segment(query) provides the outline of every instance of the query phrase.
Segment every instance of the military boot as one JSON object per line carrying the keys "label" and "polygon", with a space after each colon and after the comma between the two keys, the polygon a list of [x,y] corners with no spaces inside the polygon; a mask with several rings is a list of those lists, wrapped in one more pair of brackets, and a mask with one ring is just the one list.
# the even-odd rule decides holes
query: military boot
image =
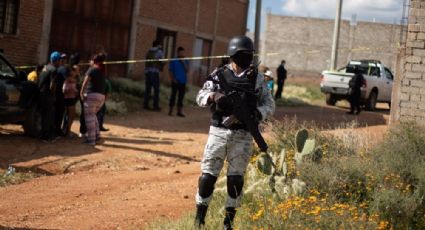
{"label": "military boot", "polygon": [[236,213],[236,209],[233,207],[227,207],[226,209],[224,221],[224,230],[231,230],[233,229],[232,226],[234,218]]}
{"label": "military boot", "polygon": [[205,225],[205,217],[207,212],[208,206],[204,205],[197,205],[196,208],[197,208],[196,212],[195,223],[195,227],[199,229],[200,228]]}

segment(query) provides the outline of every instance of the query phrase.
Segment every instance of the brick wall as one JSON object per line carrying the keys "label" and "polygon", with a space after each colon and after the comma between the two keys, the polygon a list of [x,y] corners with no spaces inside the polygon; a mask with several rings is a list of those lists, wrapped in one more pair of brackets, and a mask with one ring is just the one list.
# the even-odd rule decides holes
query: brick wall
{"label": "brick wall", "polygon": [[40,50],[39,46],[40,46],[42,30],[44,9],[44,0],[21,0],[18,19],[18,30],[16,35],[0,34],[0,48],[4,49],[4,53],[10,62],[15,65],[29,65],[37,64],[37,62]]}
{"label": "brick wall", "polygon": [[[202,38],[213,42],[211,52],[212,55],[222,55],[226,53],[227,43],[233,36],[245,34],[246,30],[247,13],[249,0],[174,0],[171,5],[170,0],[134,0],[139,9],[134,11],[137,12],[135,20],[134,35],[131,39],[130,43],[134,49],[134,53],[130,51],[131,58],[138,59],[144,59],[147,51],[151,46],[153,40],[155,40],[158,28],[176,32],[176,47],[181,46],[185,47],[187,56],[194,56],[194,47],[196,38]],[[53,2],[53,0],[21,0],[18,25],[18,31],[17,35],[8,35],[0,34],[0,48],[3,48],[5,53],[12,63],[16,65],[32,65],[36,64],[42,55],[49,46],[47,39],[42,41],[43,21],[43,17],[49,7],[45,7],[46,2]],[[132,64],[130,67],[130,74],[143,79],[144,64]],[[210,62],[212,67],[220,62],[215,60]],[[48,28],[50,32],[50,23],[45,24]],[[165,71],[163,78],[166,79],[167,72]],[[109,46],[104,48],[108,50]]]}
{"label": "brick wall", "polygon": [[[156,38],[156,33],[158,28],[176,32],[176,47],[183,46],[186,51],[186,56],[194,56],[194,47],[196,38],[200,38],[213,41],[211,55],[225,55],[227,48],[227,43],[233,36],[245,34],[246,26],[248,4],[248,0],[174,0],[171,8],[169,0],[140,0],[140,10],[137,22],[137,29],[135,59],[144,59],[146,52],[151,46],[152,41]],[[130,74],[137,78],[143,78],[144,64],[136,64],[131,67]],[[192,68],[190,78],[199,77]],[[220,62],[214,59],[211,63],[211,68]],[[161,74],[162,79],[167,79],[167,71]],[[190,82],[198,82],[192,78]]]}
{"label": "brick wall", "polygon": [[[261,53],[279,53],[278,55],[268,56],[263,55],[262,59],[264,64],[273,68],[277,67],[280,63],[281,59],[287,59],[287,68],[291,71],[299,71],[320,72],[329,68],[329,61],[331,54],[334,24],[334,20],[300,17],[280,16],[268,14],[266,24],[266,30],[264,46]],[[341,24],[338,55],[338,67],[344,66],[350,59],[375,59],[380,60],[394,70],[397,53],[397,48],[400,36],[400,26],[381,23],[359,22],[355,25],[350,25],[350,22],[342,19]]]}
{"label": "brick wall", "polygon": [[394,85],[392,102],[393,101],[391,116],[391,122],[409,122],[414,121],[422,125],[425,125],[425,2],[422,0],[412,0],[410,12],[406,47],[401,52],[399,62],[399,68],[396,75],[396,81]]}

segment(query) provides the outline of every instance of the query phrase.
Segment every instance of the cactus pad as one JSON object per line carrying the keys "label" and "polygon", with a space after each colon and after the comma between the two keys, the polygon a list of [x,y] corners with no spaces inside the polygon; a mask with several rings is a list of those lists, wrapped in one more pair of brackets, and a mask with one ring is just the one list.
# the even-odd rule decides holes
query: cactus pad
{"label": "cactus pad", "polygon": [[305,129],[301,129],[303,130],[299,130],[296,134],[296,148],[298,152],[301,152],[303,150],[304,146],[305,143],[309,136],[308,131]]}
{"label": "cactus pad", "polygon": [[272,159],[270,155],[266,153],[263,153],[258,157],[257,162],[257,167],[261,173],[268,175],[271,175],[273,171],[273,163]]}

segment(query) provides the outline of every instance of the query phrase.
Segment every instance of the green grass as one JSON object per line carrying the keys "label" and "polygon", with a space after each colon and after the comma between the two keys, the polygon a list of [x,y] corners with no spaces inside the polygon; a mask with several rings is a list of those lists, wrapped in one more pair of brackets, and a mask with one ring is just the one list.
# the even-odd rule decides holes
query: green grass
{"label": "green grass", "polygon": [[22,173],[24,172],[16,172],[11,175],[6,175],[6,170],[2,169],[0,169],[0,187],[3,187],[9,185],[15,184],[19,184],[27,181],[40,176],[40,175],[37,174],[32,172]]}
{"label": "green grass", "polygon": [[[123,114],[140,110],[143,106],[143,101],[145,89],[145,81],[136,81],[126,78],[111,78],[112,90],[111,97],[107,101],[108,114],[116,115]],[[171,93],[171,89],[168,84],[161,83],[160,90],[160,106],[163,107],[168,108],[168,101]],[[199,89],[197,86],[187,85],[186,93],[185,96],[184,105],[192,105],[196,103],[195,101],[196,95]]]}
{"label": "green grass", "polygon": [[283,98],[276,101],[276,105],[281,106],[305,106],[309,105],[322,104],[325,99],[324,94],[320,92],[320,87],[315,85],[290,84],[286,84],[284,88],[283,94]]}

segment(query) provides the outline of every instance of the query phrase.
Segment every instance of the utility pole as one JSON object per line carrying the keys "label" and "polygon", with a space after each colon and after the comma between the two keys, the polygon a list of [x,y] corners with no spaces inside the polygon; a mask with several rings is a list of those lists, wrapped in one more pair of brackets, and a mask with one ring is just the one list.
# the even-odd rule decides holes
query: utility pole
{"label": "utility pole", "polygon": [[[256,0],[256,12],[255,25],[254,46],[256,52],[259,56],[260,48],[260,34],[261,16],[261,10],[262,0]],[[258,56],[254,58],[255,62],[257,62],[259,58]]]}
{"label": "utility pole", "polygon": [[340,27],[341,15],[343,0],[337,0],[337,4],[335,21],[334,28],[333,38],[332,53],[330,66],[330,70],[335,70],[337,65],[338,55],[338,47],[339,41]]}

